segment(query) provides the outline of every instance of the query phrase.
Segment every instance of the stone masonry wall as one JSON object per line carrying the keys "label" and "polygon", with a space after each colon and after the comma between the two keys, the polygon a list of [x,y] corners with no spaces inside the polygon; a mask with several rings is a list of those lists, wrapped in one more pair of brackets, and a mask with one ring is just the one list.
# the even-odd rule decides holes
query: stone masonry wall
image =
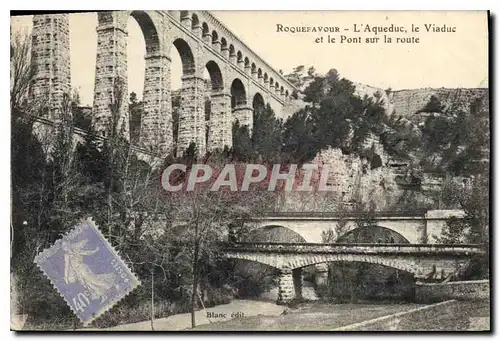
{"label": "stone masonry wall", "polygon": [[218,148],[223,149],[225,145],[232,147],[232,128],[231,97],[227,94],[221,93],[219,94],[212,94],[211,99],[211,112],[209,126],[208,144],[207,148],[211,150]]}
{"label": "stone masonry wall", "polygon": [[45,104],[49,110],[49,117],[46,119],[58,120],[58,113],[63,103],[64,94],[71,95],[70,58],[69,35],[69,23],[68,14],[51,14],[49,15],[35,15],[33,19],[31,63],[35,70],[34,80],[30,88],[30,100],[41,105]]}
{"label": "stone masonry wall", "polygon": [[144,110],[141,118],[140,137],[140,146],[144,148],[163,155],[167,154],[171,151],[172,145],[172,117],[170,79],[170,58],[162,54],[158,51],[154,51],[146,56],[145,77],[143,96]]}
{"label": "stone masonry wall", "polygon": [[193,75],[183,76],[182,81],[179,120],[178,135],[177,154],[180,156],[189,146],[191,142],[195,142],[199,154],[204,154],[206,149],[205,131],[206,127],[205,122],[205,106],[204,102],[205,88],[205,84],[204,79]]}
{"label": "stone masonry wall", "polygon": [[456,299],[466,300],[471,299],[485,299],[490,297],[490,284],[489,280],[477,280],[475,281],[463,281],[443,283],[416,283],[416,300],[420,302],[426,302],[439,300]]}
{"label": "stone masonry wall", "polygon": [[[101,135],[108,136],[112,128],[112,114],[110,106],[111,103],[116,103],[121,100],[121,105],[119,109],[119,122],[117,123],[119,131],[123,130],[125,136],[128,136],[128,97],[127,74],[127,28],[128,14],[125,12],[103,12],[98,14],[96,71],[93,111],[94,118],[92,123],[96,131]],[[116,84],[121,80],[120,91],[115,91]],[[119,94],[123,97],[120,99],[114,97]]]}

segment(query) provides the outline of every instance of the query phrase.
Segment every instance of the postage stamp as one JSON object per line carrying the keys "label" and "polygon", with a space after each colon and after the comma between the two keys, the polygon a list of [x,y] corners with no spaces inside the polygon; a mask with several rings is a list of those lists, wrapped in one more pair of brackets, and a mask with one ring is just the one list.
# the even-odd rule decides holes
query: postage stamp
{"label": "postage stamp", "polygon": [[141,284],[139,280],[123,261],[118,254],[100,232],[94,221],[90,218],[83,221],[62,238],[56,241],[53,246],[43,251],[35,257],[35,262],[49,279],[70,307],[82,322],[87,325],[112,307],[134,289]]}

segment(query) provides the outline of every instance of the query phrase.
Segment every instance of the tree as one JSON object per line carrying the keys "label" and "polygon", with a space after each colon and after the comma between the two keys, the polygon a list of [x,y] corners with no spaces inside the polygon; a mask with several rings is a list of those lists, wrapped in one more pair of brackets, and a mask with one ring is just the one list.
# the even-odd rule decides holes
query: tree
{"label": "tree", "polygon": [[[173,219],[180,222],[184,222],[178,236],[183,247],[182,252],[190,261],[189,271],[191,275],[192,285],[190,292],[191,296],[191,309],[192,327],[196,327],[195,312],[197,305],[199,287],[204,266],[207,262],[212,263],[222,258],[218,244],[230,223],[236,230],[245,228],[243,222],[266,206],[268,199],[272,199],[272,193],[259,190],[250,190],[246,192],[239,192],[231,191],[226,187],[222,187],[217,191],[209,190],[219,175],[224,165],[223,158],[219,158],[213,153],[210,159],[203,162],[209,165],[214,171],[211,180],[197,185],[193,190],[185,190],[169,193],[168,202],[175,203],[173,211]],[[236,175],[240,182],[244,172],[237,172]],[[198,164],[204,161],[198,160]],[[236,169],[244,169],[237,166]],[[183,182],[183,178],[177,180]],[[186,172],[190,171],[189,167]]]}
{"label": "tree", "polygon": [[141,125],[142,117],[144,113],[144,103],[138,99],[136,92],[131,92],[129,100],[129,116],[130,138],[131,144],[138,145],[140,137],[140,129]]}
{"label": "tree", "polygon": [[445,188],[447,192],[442,195],[447,197],[447,201],[451,207],[460,207],[465,213],[464,219],[452,219],[448,222],[448,226],[440,240],[443,243],[452,243],[456,242],[476,244],[487,244],[489,241],[489,178],[482,173],[463,183],[454,180],[450,185]]}
{"label": "tree", "polygon": [[316,75],[316,71],[314,67],[313,66],[309,67],[309,68],[307,72],[307,75],[308,79],[311,79],[315,77]]}
{"label": "tree", "polygon": [[281,130],[282,122],[276,118],[274,112],[268,103],[265,107],[256,107],[254,113],[252,140],[253,149],[259,158],[268,162],[275,159],[279,156],[281,148]]}
{"label": "tree", "polygon": [[311,115],[311,109],[307,107],[296,112],[285,121],[283,128],[283,146],[282,151],[287,159],[292,163],[297,163],[301,164],[315,157],[318,149],[317,140],[314,134],[314,124]]}
{"label": "tree", "polygon": [[83,216],[89,213],[90,199],[88,187],[82,186],[84,180],[80,170],[79,160],[74,155],[74,126],[71,114],[71,103],[69,94],[64,94],[63,105],[59,108],[60,120],[54,126],[46,125],[38,125],[35,130],[28,116],[13,117],[12,154],[12,195],[13,199],[12,214],[12,270],[16,280],[16,289],[20,294],[22,311],[37,316],[43,312],[53,314],[68,314],[67,308],[49,283],[33,263],[33,259],[40,250],[48,247]]}
{"label": "tree", "polygon": [[432,95],[426,105],[418,112],[431,112],[440,113],[444,111],[445,106],[441,104],[441,102],[439,99],[436,95]]}
{"label": "tree", "polygon": [[320,102],[323,98],[324,94],[324,78],[319,76],[315,76],[313,80],[304,91],[304,101],[309,102],[311,102],[313,106],[320,103]]}
{"label": "tree", "polygon": [[137,94],[135,92],[131,92],[130,95],[129,100],[131,105],[137,104],[138,102]]}
{"label": "tree", "polygon": [[232,140],[233,138],[232,154],[234,159],[240,161],[252,161],[255,157],[255,153],[253,147],[252,139],[247,125],[240,126],[239,121],[233,122],[232,131]]}
{"label": "tree", "polygon": [[285,78],[296,87],[298,88],[302,87],[303,83],[304,83],[303,78],[303,74],[305,67],[304,65],[299,65],[293,69],[292,73],[285,75]]}
{"label": "tree", "polygon": [[[40,99],[37,104],[29,99],[29,90],[36,72],[35,65],[31,63],[31,43],[30,36],[25,32],[15,32],[11,39],[11,54],[10,58],[11,64],[11,75],[10,98],[11,113],[14,115],[27,112],[41,114],[40,110],[44,104]],[[44,98],[41,95],[38,99]]]}

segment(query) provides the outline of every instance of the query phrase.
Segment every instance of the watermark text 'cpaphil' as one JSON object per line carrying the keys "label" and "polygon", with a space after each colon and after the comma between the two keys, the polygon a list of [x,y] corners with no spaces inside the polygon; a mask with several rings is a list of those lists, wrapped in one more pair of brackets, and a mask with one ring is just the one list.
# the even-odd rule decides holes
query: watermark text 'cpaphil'
{"label": "watermark text 'cpaphil'", "polygon": [[163,171],[161,179],[162,186],[167,192],[192,191],[198,186],[203,186],[211,191],[227,190],[234,191],[245,191],[257,189],[272,191],[282,190],[289,191],[334,191],[334,187],[329,182],[330,165],[304,164],[300,166],[296,164],[289,164],[285,166],[278,164],[267,166],[260,164],[227,164],[222,168],[204,164],[194,164],[190,166],[183,164],[172,164]]}

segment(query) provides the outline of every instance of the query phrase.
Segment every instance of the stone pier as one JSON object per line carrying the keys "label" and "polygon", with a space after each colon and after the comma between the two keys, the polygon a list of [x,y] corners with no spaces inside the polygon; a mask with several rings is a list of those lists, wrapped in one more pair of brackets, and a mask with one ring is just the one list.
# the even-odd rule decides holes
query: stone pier
{"label": "stone pier", "polygon": [[248,126],[250,131],[252,130],[253,124],[253,110],[250,106],[246,105],[239,105],[234,108],[233,113],[234,111],[234,119],[239,121],[240,126],[246,125]]}
{"label": "stone pier", "polygon": [[[145,51],[133,51],[144,54],[145,62],[143,91],[140,110],[134,110],[132,144],[143,152],[158,158],[166,157],[176,148],[177,155],[181,156],[191,143],[196,143],[197,156],[205,155],[206,151],[232,146],[232,125],[235,118],[252,130],[254,104],[257,98],[259,105],[270,105],[277,114],[281,112],[296,89],[283,74],[273,68],[208,11],[149,10],[97,11],[97,39],[93,105],[91,114],[93,130],[105,140],[113,132],[130,141],[129,101],[131,88],[128,82],[127,47],[129,18],[133,18],[139,26],[145,41]],[[31,63],[37,68],[29,92],[30,110],[44,111],[44,118],[56,123],[60,118],[61,107],[67,94],[71,93],[69,14],[41,14],[33,16]],[[176,52],[182,61],[181,102],[174,127],[171,97],[172,88],[171,59]],[[208,123],[205,116],[205,105],[206,95],[210,95],[212,118]],[[210,74],[211,89],[207,91],[204,79],[205,70]],[[174,129],[177,133],[176,141],[173,140]]]}
{"label": "stone pier", "polygon": [[199,155],[204,155],[206,150],[205,129],[205,103],[204,98],[205,86],[204,79],[194,75],[182,76],[182,82],[180,106],[179,121],[178,138],[177,155],[180,157],[193,141],[196,145],[197,151]]}
{"label": "stone pier", "polygon": [[211,110],[209,126],[208,144],[206,149],[212,150],[219,149],[223,150],[225,146],[232,147],[232,130],[231,107],[231,98],[230,94],[224,93],[213,93],[211,96]]}
{"label": "stone pier", "polygon": [[316,269],[315,280],[315,284],[317,288],[324,288],[327,286],[328,282],[328,263],[323,263],[315,265]]}
{"label": "stone pier", "polygon": [[[93,118],[92,123],[95,129],[100,135],[107,136],[114,129],[128,137],[128,97],[127,74],[127,39],[128,35],[127,28],[128,14],[125,12],[103,12],[98,14],[96,67],[93,108]],[[112,110],[116,110],[115,115],[119,115],[118,121],[113,118]],[[112,109],[116,104],[120,104],[119,107]],[[117,98],[118,94],[121,98]]]}
{"label": "stone pier", "polygon": [[294,283],[293,281],[292,270],[286,269],[281,269],[279,277],[279,287],[277,304],[287,304],[293,300],[294,296]]}
{"label": "stone pier", "polygon": [[278,299],[277,304],[288,304],[294,300],[298,300],[302,299],[302,284],[303,280],[302,273],[302,268],[292,270],[286,269],[280,269],[279,284]]}
{"label": "stone pier", "polygon": [[31,63],[34,69],[34,73],[31,86],[29,90],[29,100],[34,110],[47,109],[47,114],[46,118],[57,122],[60,118],[60,111],[64,104],[64,95],[71,95],[70,58],[69,29],[69,21],[68,14],[53,14],[49,15],[33,15],[33,28],[31,38],[31,46],[32,50]]}
{"label": "stone pier", "polygon": [[150,151],[163,155],[170,154],[173,141],[172,131],[171,102],[170,79],[170,57],[165,54],[154,51],[147,55],[145,59],[146,65],[143,97],[144,105],[144,111],[141,118],[140,135],[140,146]]}

